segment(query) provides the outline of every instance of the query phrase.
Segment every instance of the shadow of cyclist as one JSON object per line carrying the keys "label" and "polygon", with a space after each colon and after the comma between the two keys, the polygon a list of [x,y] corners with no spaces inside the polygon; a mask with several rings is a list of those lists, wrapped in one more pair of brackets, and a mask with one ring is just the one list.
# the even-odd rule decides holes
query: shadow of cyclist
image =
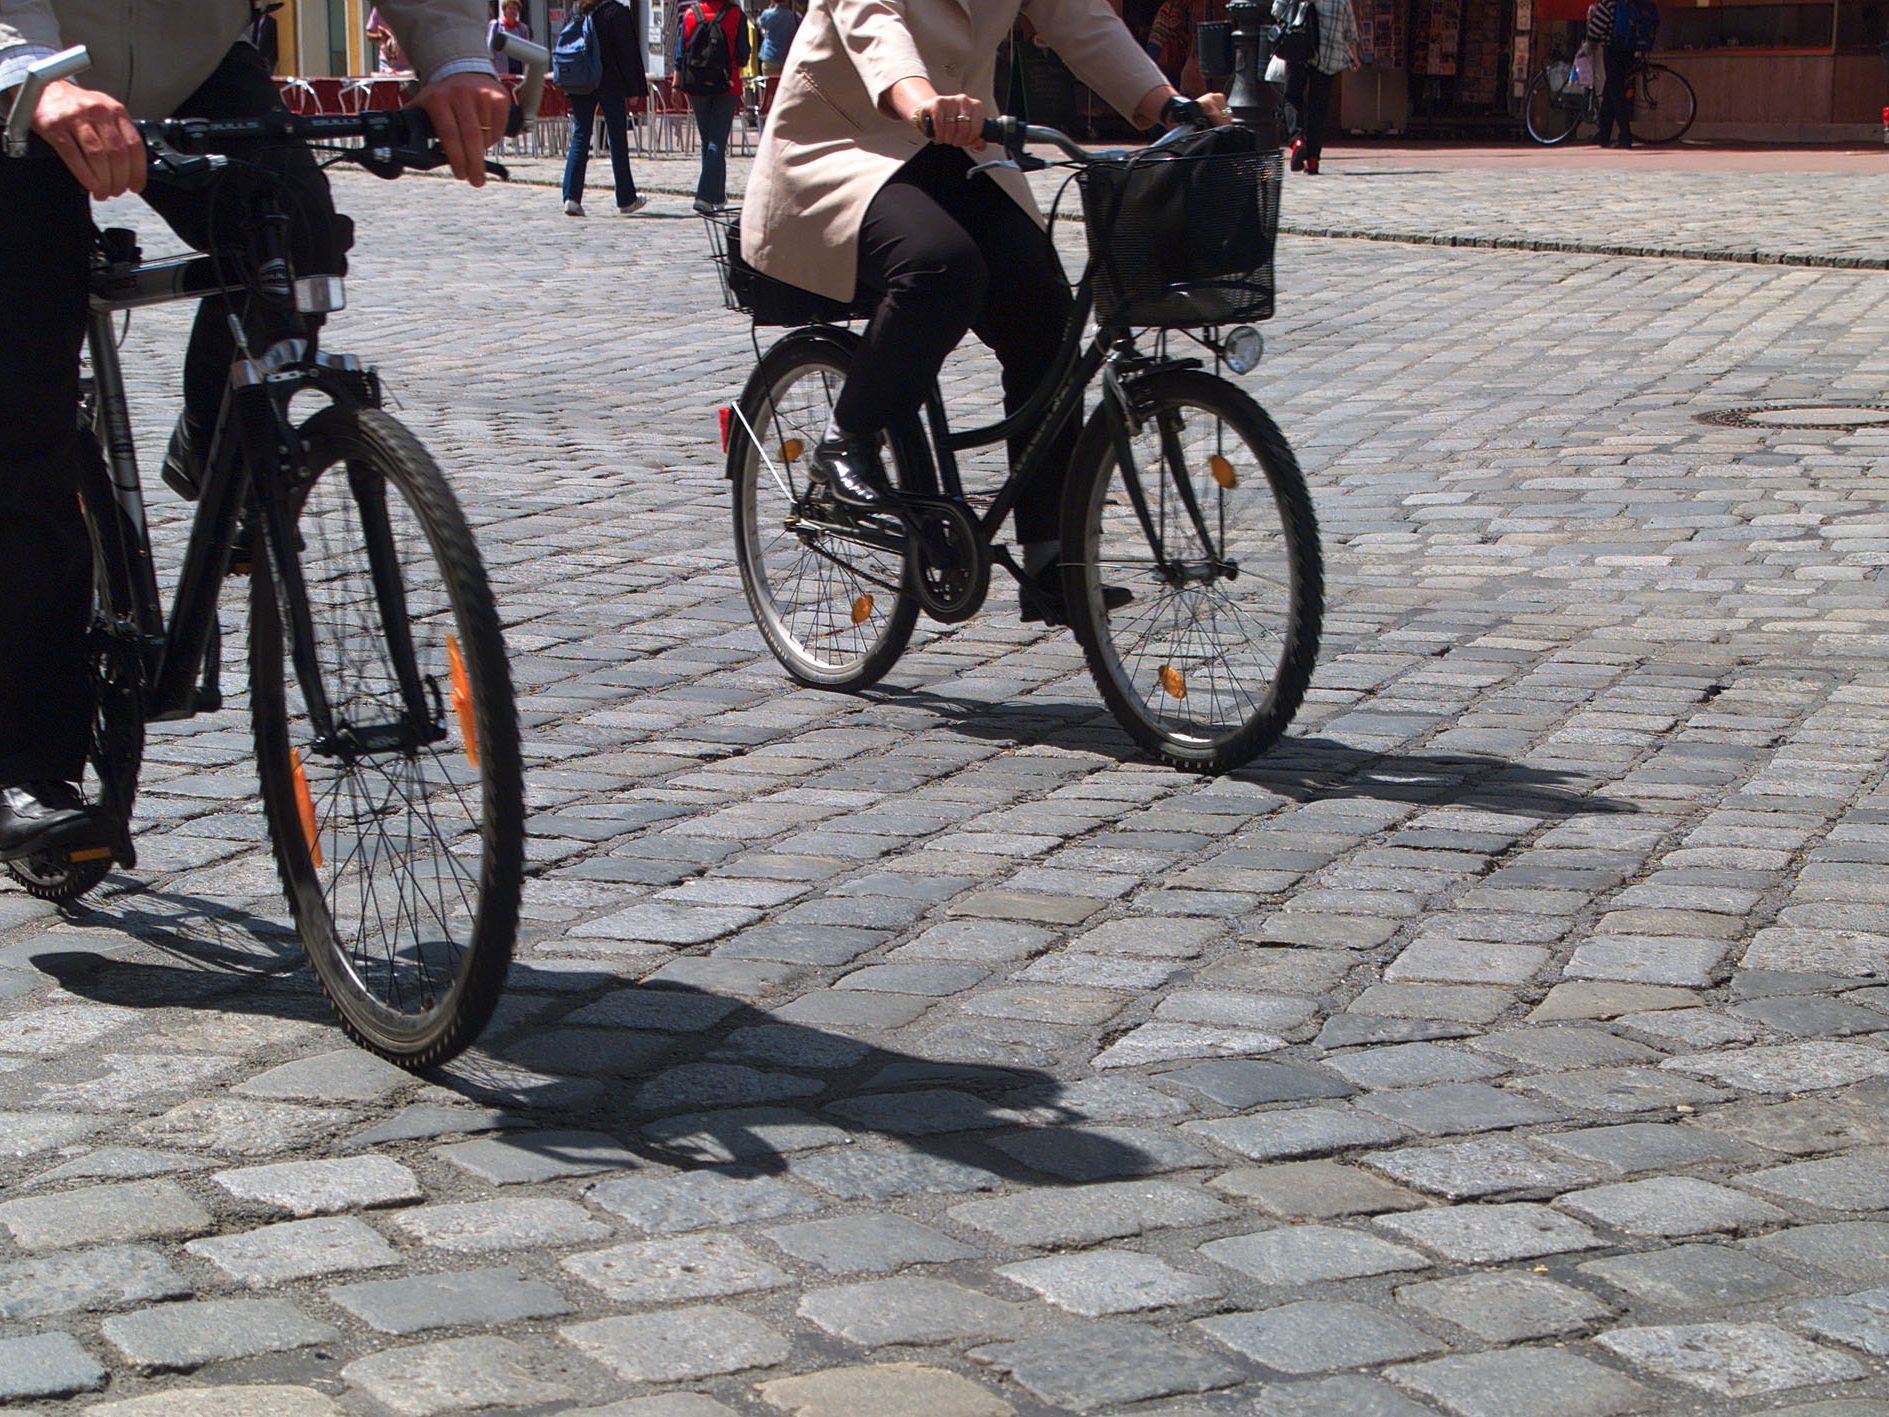
{"label": "shadow of cyclist", "polygon": [[[988,1188],[1000,1177],[1035,1186],[1134,1177],[1165,1169],[1128,1140],[1086,1124],[1121,1118],[1096,1082],[1072,1087],[1040,1069],[931,1060],[840,1033],[783,1020],[764,1008],[689,985],[632,982],[600,965],[518,960],[513,966],[498,1016],[477,1049],[425,1075],[417,1110],[465,1100],[481,1106],[444,1113],[440,1132],[537,1129],[510,1144],[549,1156],[594,1157],[601,1131],[621,1144],[613,1166],[634,1165],[622,1153],[665,1167],[750,1175],[781,1174],[796,1151],[837,1146],[877,1133],[956,1177],[954,1189]],[[126,1007],[190,1009],[318,1022],[330,1016],[293,942],[275,922],[154,892],[163,910],[137,910],[127,896],[89,913],[88,923],[123,930],[121,946],[104,930],[77,949],[49,937],[24,961],[79,998]],[[206,915],[219,922],[207,940],[192,933]]]}

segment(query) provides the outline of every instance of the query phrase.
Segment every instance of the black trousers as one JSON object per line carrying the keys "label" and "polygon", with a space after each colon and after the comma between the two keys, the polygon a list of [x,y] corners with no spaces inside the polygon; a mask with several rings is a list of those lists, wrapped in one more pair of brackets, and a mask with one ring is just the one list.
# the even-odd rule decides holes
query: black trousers
{"label": "black trousers", "polygon": [[[1052,244],[1037,222],[986,175],[966,179],[973,159],[963,150],[932,145],[907,163],[874,197],[861,228],[858,264],[860,287],[881,297],[836,404],[835,419],[849,435],[870,436],[918,410],[952,349],[972,330],[999,358],[1007,412],[1024,405],[1054,364],[1073,303]],[[1074,419],[1051,448],[1048,466],[1017,501],[1015,521],[1020,542],[1052,541],[1059,537],[1062,489],[1078,431]],[[1014,465],[1027,438],[1017,437],[1008,448]]]}
{"label": "black trousers", "polygon": [[[77,503],[79,362],[86,324],[92,221],[87,195],[58,158],[44,155],[0,162],[0,785],[80,777],[89,734],[90,698],[82,651],[91,600],[91,553]],[[334,213],[325,177],[304,149],[253,154],[289,193],[288,208],[300,214],[291,250],[301,273],[342,273],[352,228]],[[185,415],[202,430],[213,422],[235,350],[222,299],[203,303],[185,360]],[[210,78],[177,110],[180,116],[250,117],[280,106],[276,89],[254,47],[239,43]],[[210,195],[149,188],[146,198],[184,240],[200,249],[226,234],[243,205],[242,181],[224,181]]]}
{"label": "black trousers", "polygon": [[1605,48],[1605,70],[1599,114],[1597,140],[1604,143],[1612,140],[1616,123],[1619,131],[1619,141],[1624,144],[1632,142],[1630,127],[1630,107],[1627,100],[1627,86],[1628,72],[1635,58],[1635,51],[1629,47],[1610,43]]}
{"label": "black trousers", "polygon": [[1323,72],[1310,63],[1292,63],[1287,68],[1287,97],[1300,114],[1302,143],[1301,156],[1308,159],[1318,159],[1321,155],[1330,106],[1330,99],[1336,76]]}

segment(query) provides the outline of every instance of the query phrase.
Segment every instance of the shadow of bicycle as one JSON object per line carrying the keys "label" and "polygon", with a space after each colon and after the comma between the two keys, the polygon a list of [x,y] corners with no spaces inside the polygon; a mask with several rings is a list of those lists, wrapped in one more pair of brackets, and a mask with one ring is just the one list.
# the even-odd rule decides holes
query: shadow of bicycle
{"label": "shadow of bicycle", "polygon": [[[487,1131],[519,1132],[507,1145],[556,1160],[595,1158],[598,1132],[621,1144],[613,1165],[716,1171],[732,1177],[781,1174],[795,1155],[882,1137],[880,1167],[911,1172],[913,1189],[988,1189],[1005,1179],[1032,1186],[1129,1178],[1168,1168],[1097,1123],[1121,1120],[1113,1100],[1035,1068],[941,1061],[904,1053],[878,1042],[787,1020],[755,1004],[682,983],[632,982],[602,964],[516,960],[498,1014],[477,1049],[423,1075],[420,1108],[477,1104],[445,1114],[438,1136]],[[155,891],[146,909],[126,895],[84,915],[81,924],[112,929],[83,937],[92,948],[68,948],[49,936],[27,962],[75,997],[152,1011],[185,1009],[309,1022],[331,1017],[295,942],[277,922]]]}

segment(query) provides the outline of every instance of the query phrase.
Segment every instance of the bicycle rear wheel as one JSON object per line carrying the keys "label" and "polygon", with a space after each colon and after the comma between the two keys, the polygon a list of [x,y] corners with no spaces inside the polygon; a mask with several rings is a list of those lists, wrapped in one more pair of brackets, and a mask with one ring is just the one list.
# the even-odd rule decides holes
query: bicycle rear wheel
{"label": "bicycle rear wheel", "polygon": [[1544,145],[1559,145],[1574,138],[1590,111],[1589,90],[1564,87],[1558,89],[1550,82],[1550,72],[1543,70],[1535,75],[1528,88],[1524,110],[1526,128],[1531,138]]}
{"label": "bicycle rear wheel", "polygon": [[[129,824],[134,803],[144,743],[143,672],[137,649],[135,628],[118,617],[131,614],[132,597],[126,516],[113,497],[108,473],[90,430],[80,431],[80,501],[92,550],[93,610],[84,650],[92,695],[92,717],[85,775],[80,785],[84,797],[124,831],[116,850],[130,860]],[[64,905],[78,899],[104,879],[113,864],[114,849],[100,844],[76,852],[69,849],[48,851],[6,863],[7,874],[33,897]]]}
{"label": "bicycle rear wheel", "polygon": [[[1107,407],[1092,417],[1074,458],[1063,514],[1064,588],[1070,620],[1106,704],[1137,743],[1173,765],[1217,773],[1243,765],[1278,740],[1302,702],[1316,660],[1323,609],[1322,560],[1314,511],[1295,457],[1276,425],[1249,396],[1223,379],[1198,371],[1167,371],[1138,382],[1132,394],[1146,416],[1126,437],[1130,456],[1124,461],[1114,444]],[[1104,607],[1104,586],[1129,590],[1135,599],[1112,614]]]}
{"label": "bicycle rear wheel", "polygon": [[[859,690],[881,679],[903,653],[915,626],[919,605],[908,587],[904,535],[868,539],[873,521],[809,499],[808,460],[828,421],[858,341],[840,330],[808,329],[789,334],[767,351],[744,389],[729,440],[728,473],[732,483],[735,550],[741,578],[755,621],[771,651],[795,680],[813,687]],[[894,439],[890,472],[897,485],[911,486]]]}
{"label": "bicycle rear wheel", "polygon": [[[379,410],[335,407],[316,413],[301,429],[307,449],[291,499],[289,546],[270,545],[268,572],[259,557],[252,581],[251,673],[254,729],[262,791],[285,894],[321,986],[352,1038],[408,1068],[444,1062],[472,1042],[492,1014],[508,968],[516,931],[523,862],[522,772],[516,711],[500,624],[479,553],[451,490],[428,453],[407,430]],[[310,656],[332,715],[332,733],[320,729],[292,654],[294,602],[306,595]]]}
{"label": "bicycle rear wheel", "polygon": [[1632,107],[1632,131],[1636,141],[1652,145],[1675,143],[1689,130],[1696,114],[1696,96],[1690,84],[1682,75],[1662,65],[1646,63],[1632,79],[1636,86]]}

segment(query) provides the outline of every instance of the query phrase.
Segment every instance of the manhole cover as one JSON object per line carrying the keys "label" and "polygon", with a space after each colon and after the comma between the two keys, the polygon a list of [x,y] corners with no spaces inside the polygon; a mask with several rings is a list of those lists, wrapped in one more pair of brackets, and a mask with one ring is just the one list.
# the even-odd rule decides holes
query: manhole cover
{"label": "manhole cover", "polygon": [[1697,415],[1698,421],[1708,424],[1737,427],[1843,431],[1880,426],[1889,427],[1889,405],[1796,405],[1792,406],[1760,406],[1728,409]]}

